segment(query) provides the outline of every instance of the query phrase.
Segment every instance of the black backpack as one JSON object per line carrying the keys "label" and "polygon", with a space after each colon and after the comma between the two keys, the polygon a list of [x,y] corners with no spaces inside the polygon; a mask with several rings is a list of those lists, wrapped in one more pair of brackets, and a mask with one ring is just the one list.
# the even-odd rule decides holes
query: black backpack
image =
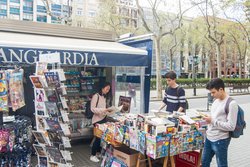
{"label": "black backpack", "polygon": [[[92,119],[92,118],[94,114],[91,109],[91,101],[88,101],[85,105],[85,117],[88,119]],[[96,107],[97,107],[99,100],[99,96],[97,93],[98,99],[97,100]]]}
{"label": "black backpack", "polygon": [[[187,99],[185,97],[186,104],[186,108],[183,110],[187,111],[185,110],[189,108],[189,105]],[[177,89],[177,95],[179,99],[179,89],[182,87],[178,86]]]}

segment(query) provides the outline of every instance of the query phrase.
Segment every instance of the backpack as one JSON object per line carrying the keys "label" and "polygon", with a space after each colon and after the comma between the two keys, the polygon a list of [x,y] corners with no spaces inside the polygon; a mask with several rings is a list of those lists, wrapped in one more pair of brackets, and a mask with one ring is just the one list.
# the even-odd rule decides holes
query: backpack
{"label": "backpack", "polygon": [[[92,119],[92,118],[94,114],[91,109],[91,101],[87,101],[86,105],[85,106],[85,117],[88,119]],[[96,107],[97,107],[99,100],[99,96],[97,93],[98,98],[96,103]]]}
{"label": "backpack", "polygon": [[[230,137],[235,138],[239,138],[241,134],[242,136],[243,134],[243,130],[246,126],[246,123],[244,119],[244,112],[242,108],[238,105],[238,112],[237,117],[236,126],[234,131],[230,131],[229,134]],[[229,105],[230,103],[233,99],[231,97],[229,97],[226,103],[225,107],[225,111],[228,116],[229,110]]]}

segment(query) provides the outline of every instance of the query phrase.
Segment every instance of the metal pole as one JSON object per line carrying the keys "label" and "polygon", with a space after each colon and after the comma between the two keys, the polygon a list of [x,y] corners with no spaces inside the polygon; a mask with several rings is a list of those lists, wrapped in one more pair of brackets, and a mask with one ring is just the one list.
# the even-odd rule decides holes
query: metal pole
{"label": "metal pole", "polygon": [[193,80],[192,84],[193,88],[193,95],[196,96],[196,82],[195,84],[196,80],[195,77],[196,79],[195,74],[196,76],[195,71],[195,56],[193,56],[192,67],[192,78]]}

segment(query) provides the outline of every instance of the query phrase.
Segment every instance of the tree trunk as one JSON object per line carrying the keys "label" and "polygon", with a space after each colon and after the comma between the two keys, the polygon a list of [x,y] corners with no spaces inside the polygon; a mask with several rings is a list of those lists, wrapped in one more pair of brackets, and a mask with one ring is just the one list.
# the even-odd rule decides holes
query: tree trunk
{"label": "tree trunk", "polygon": [[170,70],[173,70],[173,51],[171,47],[170,52]]}
{"label": "tree trunk", "polygon": [[155,36],[154,37],[155,50],[156,60],[156,83],[157,97],[158,99],[162,99],[162,83],[161,78],[162,80],[161,73],[161,59],[160,54],[161,56],[160,51],[160,38],[159,38]]}
{"label": "tree trunk", "polygon": [[217,58],[217,78],[221,78],[221,58],[220,45],[218,44],[216,44],[216,48]]}

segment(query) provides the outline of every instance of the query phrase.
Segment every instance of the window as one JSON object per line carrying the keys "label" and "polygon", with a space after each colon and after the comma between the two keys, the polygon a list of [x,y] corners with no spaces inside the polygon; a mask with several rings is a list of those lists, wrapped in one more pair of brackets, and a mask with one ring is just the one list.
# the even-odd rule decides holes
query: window
{"label": "window", "polygon": [[21,9],[17,8],[10,7],[10,14],[20,15],[18,14],[20,14],[20,10]]}
{"label": "window", "polygon": [[0,9],[0,16],[7,16],[7,10],[3,9]]}
{"label": "window", "polygon": [[7,0],[0,0],[0,4],[7,4]]}
{"label": "window", "polygon": [[61,5],[56,4],[52,4],[51,7],[52,11],[59,11],[60,13],[61,9]]}
{"label": "window", "polygon": [[45,6],[37,5],[37,12],[44,13],[46,13],[46,7]]}
{"label": "window", "polygon": [[23,6],[23,11],[24,13],[28,13],[33,14],[33,7],[29,7]]}
{"label": "window", "polygon": [[77,8],[77,12],[76,15],[81,16],[83,15],[83,9],[81,8]]}
{"label": "window", "polygon": [[77,27],[82,27],[82,22],[80,21],[77,22]]}
{"label": "window", "polygon": [[39,15],[37,15],[37,21],[40,22],[47,22],[47,16]]}
{"label": "window", "polygon": [[8,10],[7,9],[7,5],[1,4],[0,5],[0,9]]}
{"label": "window", "polygon": [[33,2],[31,1],[32,2],[28,1],[24,1],[23,4],[23,6],[32,7],[33,7]]}
{"label": "window", "polygon": [[23,20],[32,21],[33,21],[33,15],[31,14],[23,13]]}
{"label": "window", "polygon": [[16,3],[20,3],[20,0],[10,0],[10,2]]}
{"label": "window", "polygon": [[90,17],[94,17],[96,15],[96,11],[94,10],[89,10],[89,15]]}

